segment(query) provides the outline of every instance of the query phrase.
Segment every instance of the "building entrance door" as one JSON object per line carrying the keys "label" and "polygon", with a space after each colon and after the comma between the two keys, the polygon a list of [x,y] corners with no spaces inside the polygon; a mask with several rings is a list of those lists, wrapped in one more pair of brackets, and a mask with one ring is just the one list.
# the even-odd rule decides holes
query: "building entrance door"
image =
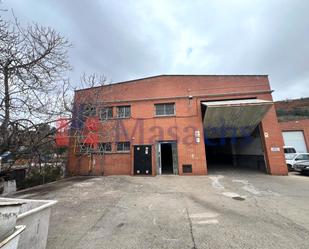
{"label": "building entrance door", "polygon": [[134,148],[134,174],[137,175],[151,175],[152,173],[152,154],[151,145],[135,145]]}
{"label": "building entrance door", "polygon": [[177,143],[174,141],[162,141],[157,144],[157,173],[158,175],[163,174],[178,174],[178,160],[177,147]]}

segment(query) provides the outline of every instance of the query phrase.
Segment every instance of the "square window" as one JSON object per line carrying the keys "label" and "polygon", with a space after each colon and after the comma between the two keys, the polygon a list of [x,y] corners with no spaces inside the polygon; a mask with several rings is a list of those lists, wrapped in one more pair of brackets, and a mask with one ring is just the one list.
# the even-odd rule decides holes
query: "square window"
{"label": "square window", "polygon": [[175,113],[175,104],[173,103],[165,103],[163,104],[155,104],[155,115],[158,116],[165,116],[174,115]]}
{"label": "square window", "polygon": [[98,146],[98,151],[99,153],[108,152],[112,152],[112,146],[110,142],[106,142],[108,143],[99,143]]}
{"label": "square window", "polygon": [[105,107],[101,109],[100,112],[100,119],[103,120],[112,119],[113,117],[113,107]]}
{"label": "square window", "polygon": [[117,106],[117,118],[127,118],[131,116],[131,107],[129,106]]}
{"label": "square window", "polygon": [[89,153],[93,152],[94,148],[93,150],[93,145],[91,144],[85,143],[81,143],[79,146],[79,152],[82,153]]}
{"label": "square window", "polygon": [[119,142],[115,143],[117,144],[117,152],[126,152],[130,151],[130,142]]}
{"label": "square window", "polygon": [[86,117],[91,117],[96,115],[96,108],[95,106],[90,104],[86,104],[84,107],[83,111],[83,115]]}

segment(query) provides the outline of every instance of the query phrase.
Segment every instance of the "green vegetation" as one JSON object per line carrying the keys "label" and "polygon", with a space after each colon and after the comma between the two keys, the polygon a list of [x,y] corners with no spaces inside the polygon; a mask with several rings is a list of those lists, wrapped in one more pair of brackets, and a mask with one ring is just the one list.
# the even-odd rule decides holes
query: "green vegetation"
{"label": "green vegetation", "polygon": [[28,188],[31,187],[55,181],[61,179],[63,175],[63,171],[61,167],[62,166],[52,166],[46,165],[40,169],[36,167],[37,168],[32,168],[28,174],[27,172],[27,175],[25,179],[20,185],[20,189]]}
{"label": "green vegetation", "polygon": [[305,107],[301,108],[294,108],[289,110],[285,109],[277,109],[276,111],[279,121],[286,121],[291,120],[304,119],[309,118],[309,107]]}

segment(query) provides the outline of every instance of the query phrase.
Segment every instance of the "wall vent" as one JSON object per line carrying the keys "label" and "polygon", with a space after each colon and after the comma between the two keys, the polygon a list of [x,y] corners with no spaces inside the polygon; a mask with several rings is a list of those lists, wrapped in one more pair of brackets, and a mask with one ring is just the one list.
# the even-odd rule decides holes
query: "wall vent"
{"label": "wall vent", "polygon": [[182,168],[183,166],[183,173],[192,173],[192,165],[190,164],[183,164]]}

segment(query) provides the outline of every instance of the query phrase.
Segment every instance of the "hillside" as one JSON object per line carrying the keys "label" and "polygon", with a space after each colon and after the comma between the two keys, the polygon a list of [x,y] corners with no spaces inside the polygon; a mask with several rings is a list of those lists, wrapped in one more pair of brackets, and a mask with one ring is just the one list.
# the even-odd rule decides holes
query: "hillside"
{"label": "hillside", "polygon": [[296,99],[280,101],[275,102],[275,106],[279,122],[280,121],[285,121],[294,120],[305,119],[309,118],[309,98],[303,98],[299,99]]}

